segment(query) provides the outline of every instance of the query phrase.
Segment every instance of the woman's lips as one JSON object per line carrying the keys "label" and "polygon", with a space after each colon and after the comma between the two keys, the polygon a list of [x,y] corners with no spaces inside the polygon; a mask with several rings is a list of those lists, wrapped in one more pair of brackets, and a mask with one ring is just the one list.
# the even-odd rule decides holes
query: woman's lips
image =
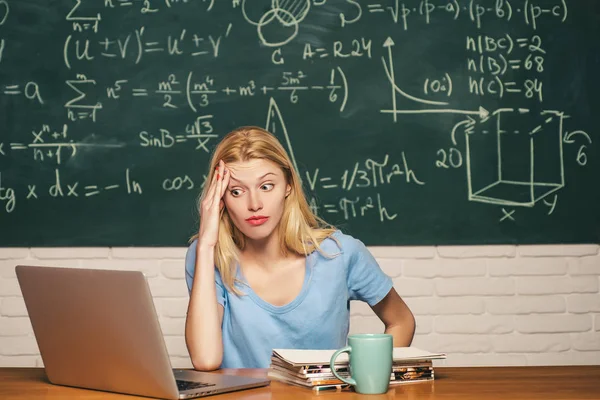
{"label": "woman's lips", "polygon": [[254,226],[258,226],[263,224],[268,221],[268,217],[258,217],[260,218],[255,218],[247,219],[246,221],[250,224]]}

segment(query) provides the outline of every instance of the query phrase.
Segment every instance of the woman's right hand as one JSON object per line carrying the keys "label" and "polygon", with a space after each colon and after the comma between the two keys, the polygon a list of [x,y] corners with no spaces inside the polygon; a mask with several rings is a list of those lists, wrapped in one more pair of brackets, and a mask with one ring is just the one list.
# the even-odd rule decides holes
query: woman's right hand
{"label": "woman's right hand", "polygon": [[199,237],[199,244],[215,247],[217,243],[221,209],[224,207],[223,196],[228,186],[229,180],[229,172],[226,168],[224,162],[220,160],[212,178],[207,194],[201,203]]}

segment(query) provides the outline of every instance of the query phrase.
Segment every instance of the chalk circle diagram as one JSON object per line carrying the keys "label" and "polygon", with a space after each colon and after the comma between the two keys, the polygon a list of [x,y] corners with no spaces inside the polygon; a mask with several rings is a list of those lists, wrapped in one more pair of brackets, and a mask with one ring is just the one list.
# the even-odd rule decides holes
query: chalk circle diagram
{"label": "chalk circle diagram", "polygon": [[[304,20],[310,9],[311,0],[244,0],[242,4],[242,12],[244,17],[247,22],[257,27],[257,33],[260,40],[266,47],[277,47],[285,45],[295,38],[298,33],[300,23]],[[247,2],[252,4],[247,6]]]}

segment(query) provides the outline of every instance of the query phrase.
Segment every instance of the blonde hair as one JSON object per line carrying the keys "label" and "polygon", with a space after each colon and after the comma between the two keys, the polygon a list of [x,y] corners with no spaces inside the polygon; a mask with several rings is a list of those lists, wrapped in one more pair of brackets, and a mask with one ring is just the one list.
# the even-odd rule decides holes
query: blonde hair
{"label": "blonde hair", "polygon": [[[321,250],[320,243],[335,232],[335,228],[327,223],[312,212],[307,201],[297,172],[284,148],[274,135],[262,128],[253,126],[246,126],[235,129],[224,137],[215,149],[208,168],[209,173],[215,170],[220,160],[226,163],[242,162],[254,159],[266,159],[278,165],[283,172],[287,182],[292,190],[285,200],[283,214],[277,228],[279,232],[281,254],[285,256],[290,252],[306,256],[316,250],[326,257],[332,257]],[[239,259],[239,251],[245,248],[246,238],[242,232],[235,226],[225,206],[222,208],[219,226],[218,240],[214,252],[215,264],[227,289],[240,296],[241,292],[235,288],[234,284],[236,280],[236,264]],[[199,208],[201,203],[208,191],[209,185],[205,185],[198,202]],[[191,238],[191,242],[198,237],[197,233]],[[207,182],[211,180],[211,175],[207,176]]]}

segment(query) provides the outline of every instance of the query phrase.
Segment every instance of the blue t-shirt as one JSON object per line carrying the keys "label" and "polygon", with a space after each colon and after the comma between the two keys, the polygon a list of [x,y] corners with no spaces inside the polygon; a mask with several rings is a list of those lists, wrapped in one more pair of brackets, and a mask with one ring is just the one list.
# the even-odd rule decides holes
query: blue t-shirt
{"label": "blue t-shirt", "polygon": [[[362,300],[373,306],[383,299],[393,287],[391,279],[384,274],[374,258],[361,241],[337,231],[333,235],[341,245],[341,250],[330,237],[321,242],[321,249],[330,256],[339,255],[329,259],[315,251],[307,256],[304,282],[300,293],[292,302],[282,306],[275,306],[261,299],[247,284],[238,265],[237,278],[242,282],[234,284],[245,295],[239,296],[226,290],[219,273],[215,267],[215,277],[217,302],[224,307],[222,327],[223,357],[221,368],[268,368],[273,348],[314,349],[337,349],[345,346],[349,328],[349,300]],[[185,262],[187,287],[191,291],[195,269],[197,240],[188,249]]]}

